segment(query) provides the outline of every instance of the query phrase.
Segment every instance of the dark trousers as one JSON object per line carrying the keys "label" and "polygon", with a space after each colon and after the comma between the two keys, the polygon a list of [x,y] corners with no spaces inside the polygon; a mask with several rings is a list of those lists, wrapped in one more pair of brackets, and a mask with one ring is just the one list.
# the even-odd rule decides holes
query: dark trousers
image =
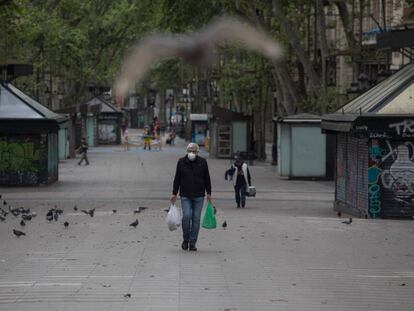
{"label": "dark trousers", "polygon": [[88,164],[89,166],[89,160],[88,162],[87,154],[86,152],[82,152],[80,161],[78,163],[80,166],[82,162],[85,161],[87,166]]}
{"label": "dark trousers", "polygon": [[245,207],[246,199],[246,184],[240,184],[242,185],[236,184],[234,188],[235,190],[235,196],[236,202],[238,207]]}

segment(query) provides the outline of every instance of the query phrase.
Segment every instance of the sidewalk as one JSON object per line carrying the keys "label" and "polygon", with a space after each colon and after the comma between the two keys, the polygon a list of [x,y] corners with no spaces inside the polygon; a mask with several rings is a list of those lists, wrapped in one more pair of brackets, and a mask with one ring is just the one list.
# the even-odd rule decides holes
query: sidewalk
{"label": "sidewalk", "polygon": [[[31,207],[39,215],[22,229],[28,236],[17,239],[10,231],[19,227],[19,219],[9,215],[6,222],[0,222],[0,310],[169,310],[247,310],[316,310],[321,311],[344,310],[411,310],[414,302],[414,251],[412,222],[406,221],[354,219],[352,226],[344,225],[332,210],[333,182],[289,181],[277,178],[275,167],[260,163],[251,167],[252,179],[258,190],[257,197],[249,200],[246,209],[235,209],[232,185],[224,180],[224,170],[229,166],[227,160],[208,159],[213,186],[213,198],[218,210],[217,216],[219,227],[214,230],[201,229],[197,254],[180,250],[181,231],[169,232],[164,220],[174,172],[178,157],[185,154],[185,142],[179,141],[175,147],[164,146],[163,151],[146,151],[139,147],[123,153],[117,147],[91,148],[89,155],[91,166],[77,166],[75,160],[68,160],[60,165],[60,181],[51,186],[38,188],[0,188],[0,193],[13,206]],[[60,221],[48,223],[45,219],[46,210],[55,205],[65,209]],[[84,214],[79,210],[96,208],[95,218]],[[134,215],[133,210],[139,206],[147,206],[147,210]],[[136,219],[140,222],[136,229],[127,225]],[[226,231],[220,227],[224,219],[228,224]],[[66,219],[70,224],[68,230],[62,226]],[[79,211],[72,210],[75,204]]]}

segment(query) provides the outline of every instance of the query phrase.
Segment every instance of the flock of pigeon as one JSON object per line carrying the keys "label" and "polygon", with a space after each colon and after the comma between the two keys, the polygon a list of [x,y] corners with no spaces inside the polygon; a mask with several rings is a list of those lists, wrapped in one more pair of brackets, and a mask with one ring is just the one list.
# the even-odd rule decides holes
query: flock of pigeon
{"label": "flock of pigeon", "polygon": [[[13,234],[17,237],[25,236],[27,234],[25,232],[21,231],[26,225],[26,223],[30,221],[37,216],[36,212],[30,210],[30,208],[18,207],[13,207],[8,204],[6,200],[3,200],[3,204],[0,208],[0,222],[5,221],[7,216],[10,214],[16,218],[20,216],[20,221],[21,230],[17,230],[18,229],[13,229]],[[58,208],[55,204],[54,208],[49,209],[46,214],[46,220],[50,222],[54,221],[57,222],[59,218],[63,213],[63,209]],[[82,209],[81,212],[93,218],[95,213],[95,208],[87,210]],[[148,208],[141,206],[134,210],[134,214],[137,214]],[[139,223],[137,218],[136,220],[128,226],[136,228]],[[62,224],[65,228],[69,228],[69,223],[70,222],[66,221]],[[73,208],[74,211],[78,211],[78,207],[75,205]],[[114,209],[112,211],[114,215],[118,210]],[[2,199],[2,195],[0,193],[0,200]]]}
{"label": "flock of pigeon", "polygon": [[[20,225],[22,228],[26,226],[26,222],[30,221],[37,216],[36,212],[30,210],[30,208],[18,207],[13,208],[12,206],[8,204],[6,200],[3,200],[3,207],[0,207],[0,221],[5,221],[8,214],[10,214],[17,218],[17,217],[21,216]],[[59,209],[55,204],[55,207],[48,210],[46,214],[46,220],[50,222],[54,221],[57,222],[59,218],[63,213],[63,209]],[[92,209],[88,210],[81,209],[81,212],[94,218],[95,208]],[[13,229],[13,234],[17,237],[26,236],[25,232],[21,231],[22,230]],[[137,214],[148,208],[140,206],[134,210],[134,214]],[[136,220],[128,225],[135,228],[139,225],[138,218]],[[352,218],[349,218],[341,223],[349,225],[352,223]],[[65,228],[69,228],[69,222],[65,221],[63,224]],[[227,223],[225,220],[222,225],[223,230],[227,228]],[[76,205],[73,207],[74,211],[78,211],[78,207]],[[118,210],[114,209],[112,211],[114,215]],[[340,213],[338,211],[338,217],[341,217]],[[2,195],[0,195],[0,200],[2,199]],[[168,212],[168,209],[164,211]]]}

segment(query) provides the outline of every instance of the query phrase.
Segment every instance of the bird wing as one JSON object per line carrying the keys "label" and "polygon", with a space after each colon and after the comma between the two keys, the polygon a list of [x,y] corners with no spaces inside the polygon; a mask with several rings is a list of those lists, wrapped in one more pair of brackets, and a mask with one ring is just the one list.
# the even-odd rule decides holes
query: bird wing
{"label": "bird wing", "polygon": [[247,23],[238,18],[225,16],[218,18],[207,25],[205,29],[194,35],[194,38],[200,40],[200,44],[210,46],[225,43],[234,43],[243,45],[244,47],[261,53],[272,60],[280,59],[283,55],[283,50],[279,43],[272,38],[269,34],[258,30]]}
{"label": "bird wing", "polygon": [[135,47],[123,63],[120,73],[115,83],[115,93],[119,96],[125,96],[127,92],[135,82],[141,80],[152,64],[163,58],[177,56],[179,50],[182,43],[178,37],[176,37],[165,35],[152,35],[141,40]]}

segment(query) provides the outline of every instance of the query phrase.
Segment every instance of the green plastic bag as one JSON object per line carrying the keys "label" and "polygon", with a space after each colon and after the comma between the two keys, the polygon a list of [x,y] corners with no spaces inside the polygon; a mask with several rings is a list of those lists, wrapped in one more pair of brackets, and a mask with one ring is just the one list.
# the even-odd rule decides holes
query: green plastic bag
{"label": "green plastic bag", "polygon": [[217,224],[216,218],[214,213],[214,209],[211,203],[212,202],[208,202],[205,212],[202,224],[202,227],[206,229],[212,229],[216,228]]}

